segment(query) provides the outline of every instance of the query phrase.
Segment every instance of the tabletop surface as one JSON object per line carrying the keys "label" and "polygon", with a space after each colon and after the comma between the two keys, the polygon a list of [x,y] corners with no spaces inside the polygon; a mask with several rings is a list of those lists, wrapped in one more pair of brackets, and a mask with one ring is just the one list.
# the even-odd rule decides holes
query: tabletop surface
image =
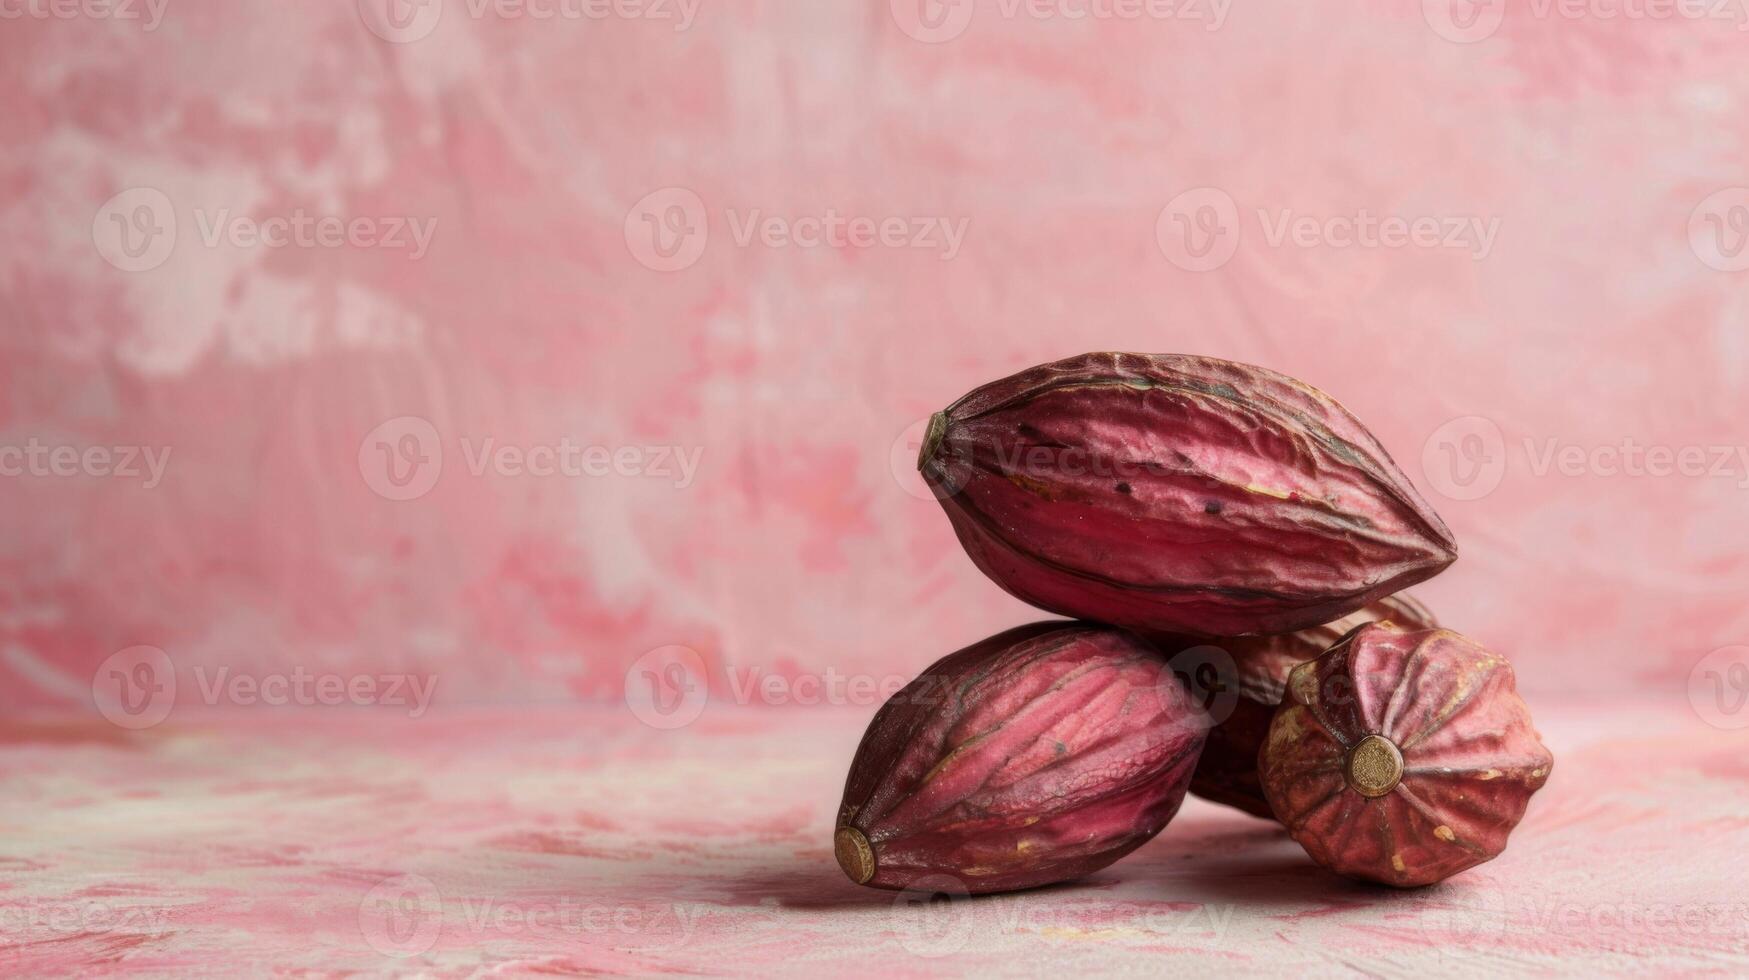
{"label": "tabletop surface", "polygon": [[1742,733],[1708,726],[1689,712],[1631,705],[1538,705],[1538,724],[1558,761],[1503,857],[1435,888],[1403,892],[1347,883],[1320,870],[1274,825],[1194,798],[1158,838],[1115,866],[1079,882],[1014,895],[929,900],[852,886],[833,863],[829,833],[846,765],[868,715],[867,709],[713,710],[680,733],[642,726],[621,707],[548,706],[435,710],[419,718],[308,707],[183,717],[134,733],[82,716],[11,719],[0,732],[0,968],[10,975],[125,972],[165,975],[560,975],[594,973],[925,976],[968,973],[1027,976],[1072,970],[1176,975],[1441,976],[1503,971],[1594,975],[1646,970],[1706,976],[1749,973],[1749,758]]}

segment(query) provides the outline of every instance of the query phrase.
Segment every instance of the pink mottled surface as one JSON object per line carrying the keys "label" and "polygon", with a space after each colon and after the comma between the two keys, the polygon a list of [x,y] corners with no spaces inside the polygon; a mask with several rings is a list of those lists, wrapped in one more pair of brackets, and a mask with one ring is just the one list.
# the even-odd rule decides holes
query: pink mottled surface
{"label": "pink mottled surface", "polygon": [[[161,974],[393,970],[888,971],[1455,972],[1479,965],[1626,972],[1643,953],[1678,971],[1742,972],[1749,635],[1749,35],[1740,3],[1699,19],[1658,5],[1465,0],[1157,3],[1139,18],[1039,16],[1031,0],[713,0],[613,7],[449,0],[135,0],[130,6],[35,0],[0,5],[0,702],[6,718],[0,871],[8,973],[137,968]],[[909,954],[889,898],[837,881],[825,832],[852,746],[883,695],[950,649],[1037,617],[976,572],[911,468],[922,419],[976,385],[1032,364],[1098,349],[1199,353],[1260,363],[1323,387],[1364,419],[1458,536],[1462,557],[1418,592],[1446,623],[1509,657],[1557,755],[1556,775],[1504,859],[1439,892],[1388,896],[1330,882],[1265,825],[1194,802],[1161,840],[1087,884],[979,904],[964,947],[945,959]],[[565,898],[613,909],[702,908],[702,919],[551,934],[467,923],[480,898],[544,919]],[[390,947],[436,888],[443,929],[409,964],[364,941],[358,907],[381,879],[404,873],[419,887],[371,899]],[[1618,925],[1619,914],[1728,906],[1724,923]]]}
{"label": "pink mottled surface", "polygon": [[198,718],[127,736],[85,721],[12,721],[0,749],[0,837],[5,840],[0,971],[33,975],[70,970],[192,976],[274,968],[284,974],[469,976],[585,973],[922,976],[970,972],[1016,976],[1125,971],[1156,976],[1470,976],[1509,970],[1582,977],[1641,971],[1651,955],[1668,975],[1727,976],[1749,971],[1749,821],[1742,812],[1749,776],[1739,742],[1683,713],[1618,705],[1544,710],[1541,725],[1559,763],[1502,857],[1432,890],[1399,891],[1348,883],[1316,869],[1284,833],[1258,819],[1194,799],[1156,841],[1080,883],[1003,896],[943,901],[929,908],[845,881],[829,846],[840,776],[866,717],[858,710],[709,712],[686,741],[629,722],[622,708],[469,709],[411,721],[350,714],[313,728],[300,713]]}

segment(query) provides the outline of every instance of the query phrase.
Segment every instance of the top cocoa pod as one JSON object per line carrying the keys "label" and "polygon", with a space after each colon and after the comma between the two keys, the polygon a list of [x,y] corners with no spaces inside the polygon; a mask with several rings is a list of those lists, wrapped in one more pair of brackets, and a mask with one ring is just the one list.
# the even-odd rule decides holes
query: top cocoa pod
{"label": "top cocoa pod", "polygon": [[976,389],[931,418],[918,467],[945,509],[961,542],[979,569],[1010,593],[1045,610],[1141,630],[1224,636],[1290,632],[1328,622],[1436,574],[1457,558],[1454,537],[1370,433],[1336,401],[1308,385],[1266,369],[1202,356],[1093,353],[1043,365]]}

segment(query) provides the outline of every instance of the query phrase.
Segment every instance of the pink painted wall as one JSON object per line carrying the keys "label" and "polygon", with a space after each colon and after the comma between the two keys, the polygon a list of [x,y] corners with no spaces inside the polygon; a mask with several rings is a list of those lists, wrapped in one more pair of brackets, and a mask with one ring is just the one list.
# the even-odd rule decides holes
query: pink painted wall
{"label": "pink painted wall", "polygon": [[[1506,651],[1529,689],[1647,689],[1679,697],[1702,655],[1749,639],[1749,92],[1749,36],[1736,21],[1625,17],[1525,3],[1251,3],[1093,4],[1143,17],[1036,17],[1027,3],[669,1],[635,16],[537,18],[466,0],[385,13],[379,1],[298,3],[137,0],[132,21],[85,10],[0,23],[0,447],[0,684],[0,705],[50,707],[89,699],[92,672],[116,650],[149,643],[186,665],[435,673],[448,700],[619,698],[627,668],[649,649],[682,644],[720,668],[904,676],[953,648],[1035,615],[982,580],[906,469],[913,423],[975,385],[1033,363],[1097,348],[1206,353],[1269,365],[1327,389],[1366,419],[1459,535],[1464,558],[1421,592],[1450,624]],[[577,447],[571,476],[476,461],[491,447]],[[810,218],[863,218],[856,244],[812,244]],[[1341,218],[1391,219],[1376,232],[1426,232],[1419,242],[1352,241]],[[1671,473],[1616,473],[1626,446],[1663,447]],[[280,248],[250,237],[297,217],[326,221]],[[142,447],[130,471],[90,448]]]}

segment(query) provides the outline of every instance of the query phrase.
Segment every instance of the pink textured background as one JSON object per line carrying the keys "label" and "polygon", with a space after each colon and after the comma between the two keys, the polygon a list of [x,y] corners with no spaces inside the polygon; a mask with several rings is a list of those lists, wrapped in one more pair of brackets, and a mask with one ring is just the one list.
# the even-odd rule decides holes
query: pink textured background
{"label": "pink textured background", "polygon": [[[1090,348],[1198,352],[1266,364],[1326,388],[1370,423],[1458,533],[1464,558],[1424,592],[1447,621],[1507,651],[1532,689],[1654,688],[1679,698],[1690,666],[1710,649],[1749,638],[1745,463],[1725,477],[1577,477],[1531,471],[1522,443],[1738,446],[1749,411],[1749,278],[1707,267],[1688,246],[1690,214],[1713,191],[1749,182],[1749,36],[1722,22],[1536,19],[1525,6],[1479,44],[1447,42],[1414,4],[1368,3],[1336,12],[1283,2],[1186,7],[1183,20],[1037,20],[983,2],[965,33],[939,45],[909,38],[885,3],[706,2],[693,21],[478,19],[458,0],[420,41],[384,43],[350,3],[241,4],[171,0],[157,28],[105,19],[7,21],[0,33],[0,296],[4,296],[4,442],[169,447],[164,481],[36,477],[0,479],[0,700],[32,706],[78,701],[93,668],[115,649],[151,643],[188,665],[276,669],[295,662],[438,673],[447,699],[616,698],[627,666],[650,648],[683,643],[720,667],[900,673],[1031,613],[987,584],[959,553],[944,517],[895,481],[889,449],[909,424],[986,379]],[[1456,249],[1269,246],[1252,210],[1499,219],[1486,260]],[[430,250],[206,247],[196,222],[224,210],[258,218],[305,212],[436,220]],[[701,454],[695,479],[471,475],[459,440],[552,445],[567,436],[582,446],[673,446]],[[927,249],[739,246],[730,216],[841,214],[966,220],[958,255]],[[180,219],[175,252],[155,270],[123,272],[99,258],[92,220],[110,196],[136,186],[162,190]],[[359,443],[379,423],[408,415],[433,422],[447,458],[431,493],[402,503],[374,494],[360,474]],[[1238,254],[1213,272],[1179,269],[1155,242],[1156,218],[1177,194],[1220,187],[1246,215]],[[1478,414],[1500,426],[1511,463],[1497,490],[1475,502],[1446,499],[1423,473],[1422,448],[1447,421]],[[697,193],[711,228],[695,265],[652,272],[628,248],[628,215],[645,195],[674,186]]]}
{"label": "pink textured background", "polygon": [[[1597,975],[1645,967],[1716,976],[1749,966],[1743,743],[1749,681],[1749,5],[1718,19],[1631,16],[1604,0],[1570,15],[1539,1],[1179,2],[1165,19],[1005,16],[1010,0],[666,0],[663,17],[532,18],[444,0],[402,35],[384,26],[381,1],[135,0],[132,13],[0,18],[0,468],[26,448],[144,447],[169,459],[161,479],[39,470],[0,477],[0,970],[231,974],[239,961],[349,974],[636,971],[1153,971],[1418,975],[1515,966]],[[1450,624],[1507,654],[1560,762],[1506,857],[1439,890],[1387,895],[1331,880],[1271,826],[1196,800],[1158,842],[1089,881],[971,908],[1028,910],[1019,928],[974,928],[959,958],[915,957],[891,898],[842,881],[828,848],[841,771],[879,696],[842,697],[811,713],[745,683],[776,673],[815,693],[828,675],[899,682],[949,650],[1039,616],[982,579],[909,469],[918,421],[977,384],[1041,361],[1098,349],[1201,353],[1264,364],[1325,388],[1369,424],[1458,535],[1463,557],[1418,593]],[[409,677],[436,685],[432,714],[270,706],[199,690],[219,670],[235,676]],[[539,906],[578,894],[611,909],[705,908],[697,933],[538,935],[468,923],[458,900]],[[428,249],[206,244],[202,224],[299,214],[411,220],[433,230]],[[497,445],[675,449],[699,462],[693,476],[473,474],[466,455],[489,438]],[[781,246],[736,234],[752,215],[922,219],[964,229],[957,247]],[[1271,241],[1270,225],[1288,215],[1450,219],[1494,229],[1486,249]],[[169,719],[137,730],[102,718],[109,666],[142,644],[165,652],[180,687]],[[409,882],[442,893],[442,928],[423,949],[383,951],[373,897]],[[623,692],[677,664],[705,672],[711,700],[651,715]],[[1613,474],[1609,453],[1630,446],[1699,452],[1711,474]],[[378,452],[424,433],[426,491],[401,501]],[[166,250],[131,263],[111,218],[177,224]],[[1211,214],[1223,230],[1207,263],[1175,243]],[[1703,926],[1622,927],[1668,909],[1698,914]],[[1181,931],[1205,913],[1234,916],[1232,929]],[[1549,446],[1583,457],[1567,471],[1538,464]]]}

